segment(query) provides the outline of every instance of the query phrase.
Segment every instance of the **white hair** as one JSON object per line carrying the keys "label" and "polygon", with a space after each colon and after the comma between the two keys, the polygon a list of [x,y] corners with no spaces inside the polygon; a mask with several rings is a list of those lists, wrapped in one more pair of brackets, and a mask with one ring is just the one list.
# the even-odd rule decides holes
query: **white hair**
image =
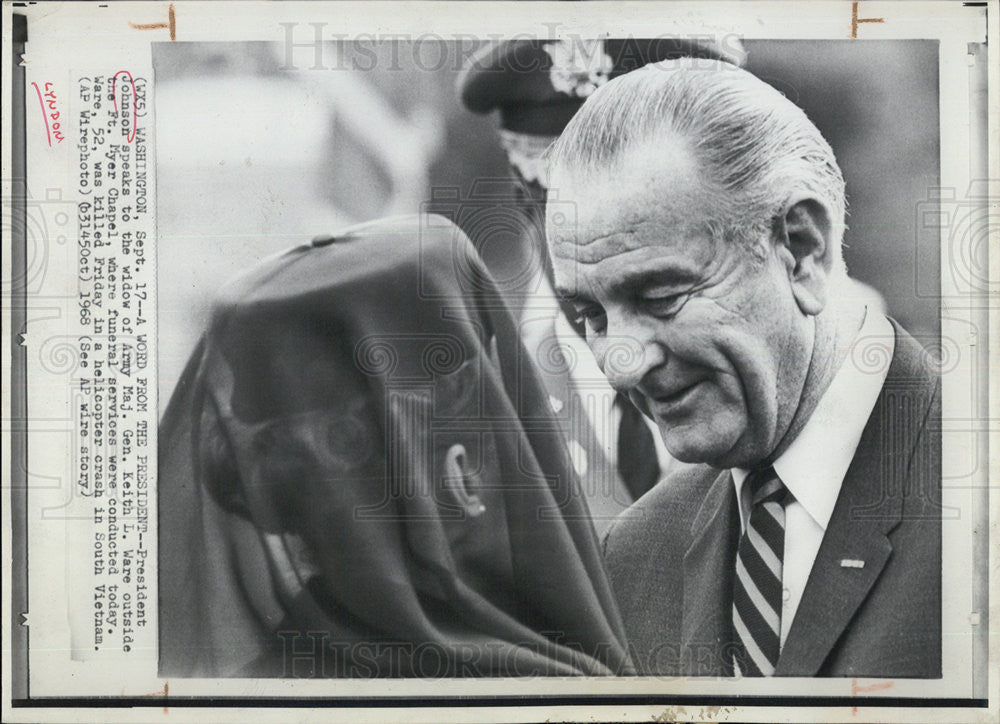
{"label": "white hair", "polygon": [[569,173],[571,178],[618,172],[625,152],[673,136],[687,140],[702,165],[702,172],[721,195],[720,217],[711,224],[713,233],[761,251],[761,239],[769,235],[775,220],[794,193],[805,192],[825,204],[830,212],[837,264],[842,269],[841,245],[846,207],[843,175],[828,143],[800,108],[752,74],[723,61],[683,58],[650,65],[609,82],[590,96],[549,151],[550,177]]}

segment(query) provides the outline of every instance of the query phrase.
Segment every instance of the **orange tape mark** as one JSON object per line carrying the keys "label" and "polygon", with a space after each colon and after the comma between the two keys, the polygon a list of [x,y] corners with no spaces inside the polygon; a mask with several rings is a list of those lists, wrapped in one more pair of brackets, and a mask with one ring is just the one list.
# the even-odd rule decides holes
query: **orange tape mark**
{"label": "orange tape mark", "polygon": [[[877,682],[869,685],[859,685],[856,677],[851,684],[851,695],[856,696],[860,694],[889,689],[893,687],[894,681]],[[858,715],[858,706],[852,706],[852,716]]]}
{"label": "orange tape mark", "polygon": [[146,30],[169,29],[170,41],[176,41],[176,18],[174,5],[171,3],[168,9],[168,22],[144,23],[135,23],[129,22],[128,25],[132,28],[138,30]]}
{"label": "orange tape mark", "polygon": [[860,23],[885,23],[885,18],[859,18],[859,1],[855,0],[852,4],[852,13],[851,32],[850,37],[853,39],[857,39],[858,27]]}

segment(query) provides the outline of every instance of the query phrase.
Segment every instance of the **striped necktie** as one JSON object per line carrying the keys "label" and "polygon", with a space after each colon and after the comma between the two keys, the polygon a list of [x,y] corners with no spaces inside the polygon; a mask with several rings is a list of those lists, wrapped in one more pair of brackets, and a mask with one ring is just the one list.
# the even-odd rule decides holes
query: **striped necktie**
{"label": "striped necktie", "polygon": [[751,501],[750,512],[738,548],[732,614],[737,641],[736,664],[738,672],[744,676],[773,676],[780,650],[781,613],[782,607],[782,572],[784,548],[785,516],[784,504],[788,491],[771,466],[751,473],[744,483],[743,489]]}

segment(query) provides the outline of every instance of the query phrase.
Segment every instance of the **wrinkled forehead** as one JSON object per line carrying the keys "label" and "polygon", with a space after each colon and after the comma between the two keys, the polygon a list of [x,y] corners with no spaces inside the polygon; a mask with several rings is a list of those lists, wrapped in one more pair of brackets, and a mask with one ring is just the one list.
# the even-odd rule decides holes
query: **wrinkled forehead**
{"label": "wrinkled forehead", "polygon": [[546,239],[551,257],[582,261],[651,244],[665,236],[680,236],[705,229],[718,223],[720,194],[706,178],[699,161],[688,143],[673,136],[662,143],[645,143],[626,152],[605,166],[592,169],[556,166],[551,169],[549,199],[546,205]]}

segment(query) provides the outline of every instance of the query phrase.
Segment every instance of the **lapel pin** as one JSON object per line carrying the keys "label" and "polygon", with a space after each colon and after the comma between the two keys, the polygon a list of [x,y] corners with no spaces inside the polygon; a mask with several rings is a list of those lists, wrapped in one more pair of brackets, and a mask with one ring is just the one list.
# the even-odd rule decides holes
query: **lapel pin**
{"label": "lapel pin", "polygon": [[840,562],[841,567],[848,568],[857,568],[859,569],[864,567],[865,563],[863,560],[853,559],[842,559]]}
{"label": "lapel pin", "polygon": [[563,408],[563,402],[557,398],[549,394],[549,401],[551,406],[556,414],[559,414]]}

